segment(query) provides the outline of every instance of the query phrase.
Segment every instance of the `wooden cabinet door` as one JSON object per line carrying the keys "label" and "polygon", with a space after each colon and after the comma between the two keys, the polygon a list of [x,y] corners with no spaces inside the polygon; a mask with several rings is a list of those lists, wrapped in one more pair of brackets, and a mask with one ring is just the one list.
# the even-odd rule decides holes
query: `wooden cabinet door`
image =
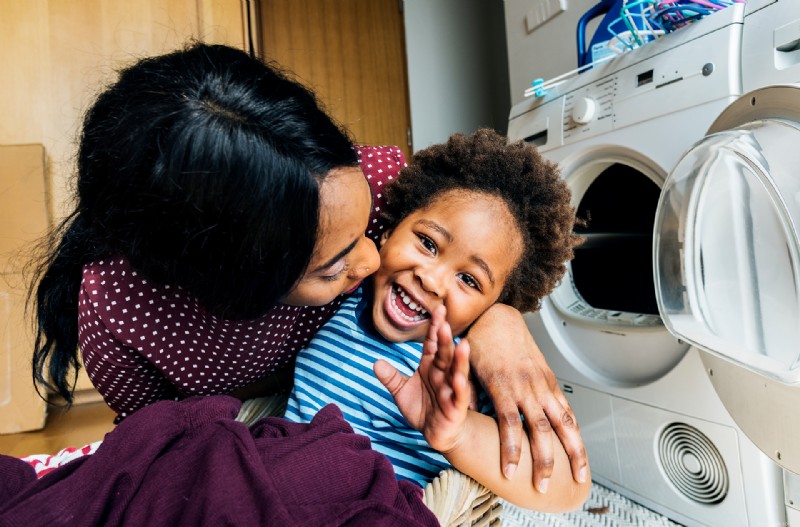
{"label": "wooden cabinet door", "polygon": [[295,74],[297,79],[313,89],[330,114],[350,131],[357,143],[373,145],[395,145],[401,147],[408,157],[411,149],[403,19],[399,0],[258,0],[257,25],[260,41],[259,52],[263,59],[274,61]]}

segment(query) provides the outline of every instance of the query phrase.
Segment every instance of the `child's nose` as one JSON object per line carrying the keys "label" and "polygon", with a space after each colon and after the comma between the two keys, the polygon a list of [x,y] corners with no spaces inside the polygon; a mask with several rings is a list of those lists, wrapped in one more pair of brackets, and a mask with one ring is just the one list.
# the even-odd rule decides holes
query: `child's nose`
{"label": "child's nose", "polygon": [[428,292],[438,297],[442,297],[444,294],[444,290],[443,283],[440,276],[434,269],[419,267],[415,270],[415,274],[419,280],[423,289]]}

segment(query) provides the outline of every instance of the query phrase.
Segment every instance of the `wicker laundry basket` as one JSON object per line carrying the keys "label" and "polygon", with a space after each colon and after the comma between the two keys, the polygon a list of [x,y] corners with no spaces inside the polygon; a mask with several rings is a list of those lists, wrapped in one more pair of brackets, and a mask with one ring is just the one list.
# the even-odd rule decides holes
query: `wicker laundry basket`
{"label": "wicker laundry basket", "polygon": [[[424,488],[423,501],[434,513],[443,527],[497,527],[501,525],[502,504],[496,495],[470,477],[452,468],[443,471]],[[256,398],[244,401],[236,419],[249,425],[261,418],[268,416],[282,416],[286,407],[287,395],[275,395],[275,396]]]}

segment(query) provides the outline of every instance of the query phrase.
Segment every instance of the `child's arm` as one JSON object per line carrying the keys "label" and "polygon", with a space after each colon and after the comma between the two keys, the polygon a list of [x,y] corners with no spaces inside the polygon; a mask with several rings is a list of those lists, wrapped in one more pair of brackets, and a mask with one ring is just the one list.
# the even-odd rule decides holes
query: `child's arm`
{"label": "child's arm", "polygon": [[510,478],[504,477],[500,470],[500,452],[498,424],[493,418],[473,411],[469,411],[462,442],[449,451],[442,453],[458,470],[470,476],[507,501],[524,508],[553,513],[571,511],[580,508],[588,497],[591,487],[591,478],[587,473],[586,483],[578,483],[573,479],[568,457],[560,443],[554,444],[554,462],[552,476],[547,481],[544,493],[538,491],[532,484],[533,465],[528,443],[527,436],[523,436],[522,450],[518,467]]}
{"label": "child's arm", "polygon": [[549,512],[569,511],[580,507],[587,498],[591,485],[590,476],[583,484],[574,482],[568,458],[561,444],[556,445],[552,475],[547,485],[546,493],[539,492],[531,485],[533,465],[527,438],[523,444],[519,466],[509,479],[500,472],[498,424],[492,418],[467,409],[470,399],[467,378],[469,371],[469,348],[465,339],[454,346],[449,326],[444,320],[444,308],[438,308],[432,316],[431,328],[423,348],[423,356],[418,369],[412,377],[405,377],[383,360],[375,364],[375,373],[393,396],[400,410],[412,426],[421,431],[431,446],[442,453],[458,470],[472,477],[503,498],[522,507]]}

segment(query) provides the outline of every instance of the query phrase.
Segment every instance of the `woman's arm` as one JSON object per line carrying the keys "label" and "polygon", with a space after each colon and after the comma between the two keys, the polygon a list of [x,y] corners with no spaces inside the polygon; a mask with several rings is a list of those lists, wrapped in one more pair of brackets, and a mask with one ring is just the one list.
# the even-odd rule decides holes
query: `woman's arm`
{"label": "woman's arm", "polygon": [[[538,488],[544,479],[552,478],[557,452],[564,451],[568,457],[574,480],[579,483],[588,481],[588,461],[575,417],[552,372],[529,331],[522,315],[515,309],[502,304],[495,304],[474,323],[467,335],[471,350],[470,359],[473,372],[493,402],[499,428],[499,465],[508,477],[514,476],[523,450],[529,451],[533,461],[533,482]],[[524,438],[521,415],[525,417],[528,438]],[[553,440],[553,430],[558,440]]]}

